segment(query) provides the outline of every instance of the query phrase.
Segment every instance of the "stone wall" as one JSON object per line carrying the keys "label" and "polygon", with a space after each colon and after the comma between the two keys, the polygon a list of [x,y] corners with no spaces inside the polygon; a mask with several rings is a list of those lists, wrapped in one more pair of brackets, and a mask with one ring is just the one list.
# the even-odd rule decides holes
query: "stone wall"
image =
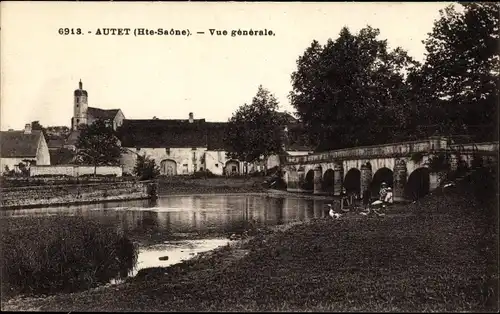
{"label": "stone wall", "polygon": [[1,208],[24,208],[57,205],[78,204],[121,200],[148,199],[157,192],[157,183],[153,181],[144,181],[142,182],[124,182],[106,183],[59,185],[52,185],[10,188],[5,188],[1,189],[2,198],[1,201]]}
{"label": "stone wall", "polygon": [[211,172],[216,175],[223,175],[224,171],[224,168],[228,159],[225,151],[206,151],[205,154],[205,169]]}
{"label": "stone wall", "polygon": [[75,177],[85,175],[91,175],[95,173],[98,175],[114,175],[118,177],[122,176],[122,168],[118,166],[96,166],[98,167],[90,166],[64,165],[42,166],[30,166],[30,176],[51,175],[64,175],[71,176]]}

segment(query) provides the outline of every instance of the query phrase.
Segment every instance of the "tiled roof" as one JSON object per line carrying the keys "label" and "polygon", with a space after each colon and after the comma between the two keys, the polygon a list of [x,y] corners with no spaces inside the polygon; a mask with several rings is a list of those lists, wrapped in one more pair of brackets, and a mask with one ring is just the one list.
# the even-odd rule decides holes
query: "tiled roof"
{"label": "tiled roof", "polygon": [[51,148],[61,148],[64,144],[65,140],[63,139],[49,139],[47,142],[48,147]]}
{"label": "tiled roof", "polygon": [[[226,126],[227,122],[207,122],[203,119],[195,120],[191,123],[187,120],[124,120],[122,128],[119,131],[119,137],[124,147],[159,148],[176,148],[205,147],[209,150],[228,150],[223,141]],[[307,144],[304,130],[301,124],[295,123],[288,126],[288,136],[286,147],[287,151],[310,151],[314,148]]]}
{"label": "tiled roof", "polygon": [[103,109],[91,107],[88,107],[87,115],[89,115],[96,119],[108,120],[109,119],[114,119],[117,114],[119,110],[120,109]]}
{"label": "tiled roof", "polygon": [[2,158],[27,157],[36,157],[38,146],[39,141],[41,136],[43,136],[42,132],[38,130],[34,130],[29,134],[25,134],[24,131],[4,131],[0,132],[0,139],[1,147],[0,154]]}
{"label": "tiled roof", "polygon": [[223,139],[226,123],[222,123],[206,122],[205,119],[197,119],[190,123],[189,120],[165,120],[155,119],[153,120],[124,120],[122,126],[119,130],[119,136],[123,147],[163,148],[177,148],[200,147],[206,147],[210,150],[224,149]]}

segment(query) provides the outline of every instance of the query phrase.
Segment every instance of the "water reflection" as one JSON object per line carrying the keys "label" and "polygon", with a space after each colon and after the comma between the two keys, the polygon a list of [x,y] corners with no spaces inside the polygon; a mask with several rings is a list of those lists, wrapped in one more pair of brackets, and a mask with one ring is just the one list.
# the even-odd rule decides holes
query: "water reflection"
{"label": "water reflection", "polygon": [[146,200],[118,202],[62,207],[50,207],[34,209],[7,210],[1,212],[1,216],[52,215],[78,215],[115,223],[119,229],[129,232],[142,232],[146,235],[160,232],[183,233],[192,233],[197,232],[210,233],[231,232],[239,228],[248,221],[253,220],[259,225],[266,225],[271,226],[301,220],[324,217],[326,213],[325,206],[329,201],[277,196],[231,195],[203,195],[199,196],[172,196],[160,198],[154,202]]}
{"label": "water reflection", "polygon": [[[251,224],[259,226],[271,226],[301,220],[326,217],[326,204],[333,201],[307,199],[296,197],[241,195],[204,195],[202,196],[172,196],[164,197],[152,202],[147,200],[137,201],[115,202],[74,206],[11,210],[0,211],[0,216],[14,218],[20,216],[76,215],[100,220],[104,222],[115,224],[117,229],[132,237],[132,239],[144,240],[149,246],[140,248],[137,267],[130,275],[135,275],[137,271],[145,267],[168,266],[190,258],[199,253],[227,243],[228,239],[220,239],[221,235],[227,235],[243,231]],[[202,242],[189,240],[182,245],[176,245],[172,242],[164,243],[162,236],[176,234],[187,234],[197,233],[202,235]],[[168,260],[159,260],[165,256],[169,256]],[[334,201],[334,206],[338,207],[339,203]]]}

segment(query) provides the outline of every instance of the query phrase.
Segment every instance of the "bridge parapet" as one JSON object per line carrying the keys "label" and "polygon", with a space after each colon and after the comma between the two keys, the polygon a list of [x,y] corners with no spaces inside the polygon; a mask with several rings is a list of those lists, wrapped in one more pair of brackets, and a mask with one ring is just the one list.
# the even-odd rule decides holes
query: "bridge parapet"
{"label": "bridge parapet", "polygon": [[499,146],[499,142],[475,143],[463,144],[457,145],[448,143],[447,139],[443,137],[435,137],[424,140],[385,144],[342,149],[303,156],[287,156],[286,161],[287,164],[303,164],[325,162],[336,160],[344,160],[358,157],[363,159],[372,158],[381,158],[409,156],[414,153],[423,153],[453,150],[459,150],[463,152],[498,152]]}
{"label": "bridge parapet", "polygon": [[287,163],[292,164],[317,162],[348,159],[357,156],[362,156],[365,158],[385,157],[394,156],[394,157],[407,155],[416,152],[426,152],[436,148],[431,141],[427,139],[427,140],[416,141],[369,146],[349,148],[314,154],[305,156],[287,156]]}

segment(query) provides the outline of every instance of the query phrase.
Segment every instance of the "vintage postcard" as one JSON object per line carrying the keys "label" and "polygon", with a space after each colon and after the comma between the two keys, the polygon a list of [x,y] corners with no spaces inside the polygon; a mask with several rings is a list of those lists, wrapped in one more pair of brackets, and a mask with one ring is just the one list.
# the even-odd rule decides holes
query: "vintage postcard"
{"label": "vintage postcard", "polygon": [[498,312],[498,159],[499,5],[495,3],[409,2],[263,2],[3,1],[0,6],[0,91],[1,287],[2,311],[350,311],[405,312],[465,311]]}

